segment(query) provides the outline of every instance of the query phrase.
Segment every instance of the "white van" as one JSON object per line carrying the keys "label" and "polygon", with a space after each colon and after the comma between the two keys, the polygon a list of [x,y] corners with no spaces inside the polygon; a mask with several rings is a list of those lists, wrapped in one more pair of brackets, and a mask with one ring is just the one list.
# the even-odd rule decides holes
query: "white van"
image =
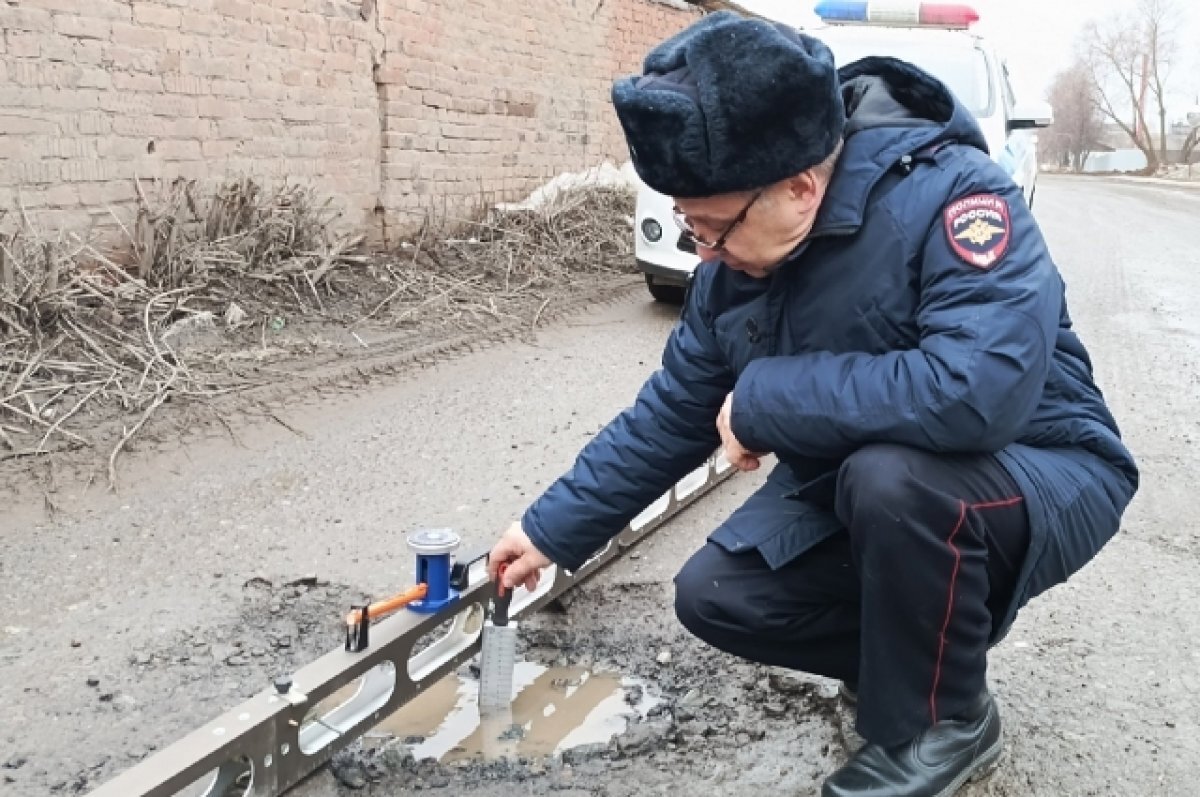
{"label": "white van", "polygon": [[[994,159],[1011,175],[1032,208],[1037,180],[1036,129],[1051,124],[1051,111],[1048,103],[1017,104],[1004,61],[986,41],[968,30],[979,17],[969,6],[925,3],[865,2],[861,0],[828,0],[815,7],[824,24],[818,28],[806,30],[829,46],[839,67],[870,55],[892,56],[911,63],[940,79],[975,116]],[[635,256],[652,296],[659,301],[680,303],[684,288],[698,260],[673,220],[673,200],[641,184],[636,205]]]}

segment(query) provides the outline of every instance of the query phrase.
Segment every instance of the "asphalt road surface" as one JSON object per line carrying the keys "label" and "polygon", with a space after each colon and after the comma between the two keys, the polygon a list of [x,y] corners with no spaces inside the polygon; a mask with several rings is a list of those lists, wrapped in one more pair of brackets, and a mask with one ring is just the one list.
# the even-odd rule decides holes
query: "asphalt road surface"
{"label": "asphalt road surface", "polygon": [[[350,390],[298,396],[275,409],[286,425],[232,422],[236,440],[222,429],[200,431],[184,444],[139,447],[126,461],[121,494],[69,483],[52,497],[59,511],[52,520],[39,499],[5,498],[0,523],[0,794],[16,797],[83,792],[259,690],[279,668],[301,664],[336,646],[335,617],[355,597],[394,591],[411,581],[412,560],[402,534],[426,526],[453,526],[474,546],[488,542],[570,463],[580,446],[627,403],[656,364],[674,315],[636,289],[627,298],[560,321],[531,343],[503,344]],[[1043,176],[1034,208],[1067,281],[1072,314],[1144,477],[1122,533],[1077,578],[1033,602],[993,656],[991,678],[1005,722],[1006,752],[1000,771],[964,795],[1194,795],[1200,787],[1200,544],[1196,516],[1200,442],[1200,190],[1102,180]],[[530,622],[523,654],[550,663],[604,666],[641,679],[672,711],[649,718],[640,737],[600,750],[504,765],[363,765],[357,778],[322,772],[298,791],[327,797],[367,780],[370,794],[739,794],[765,788],[773,795],[816,793],[821,779],[845,758],[843,709],[827,690],[736,661],[689,640],[670,612],[671,576],[708,530],[750,493],[762,476],[738,475],[582,590],[567,612]]]}

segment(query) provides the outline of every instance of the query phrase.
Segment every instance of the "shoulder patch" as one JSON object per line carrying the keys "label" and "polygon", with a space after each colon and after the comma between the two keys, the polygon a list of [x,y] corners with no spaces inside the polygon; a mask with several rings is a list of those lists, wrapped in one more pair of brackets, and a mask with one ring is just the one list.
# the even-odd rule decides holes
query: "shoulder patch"
{"label": "shoulder patch", "polygon": [[957,255],[966,263],[982,270],[989,270],[1002,258],[1009,246],[1011,231],[1009,208],[1006,200],[996,194],[976,194],[952,202],[944,209],[944,223],[948,243]]}

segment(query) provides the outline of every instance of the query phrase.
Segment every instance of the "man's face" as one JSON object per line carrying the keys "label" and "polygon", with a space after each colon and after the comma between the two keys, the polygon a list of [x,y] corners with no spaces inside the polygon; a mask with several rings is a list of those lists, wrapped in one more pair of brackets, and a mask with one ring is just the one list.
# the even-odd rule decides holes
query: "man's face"
{"label": "man's face", "polygon": [[810,171],[759,191],[734,193],[702,198],[676,198],[675,203],[677,219],[685,230],[693,233],[698,256],[704,261],[720,259],[730,268],[760,279],[766,277],[804,238],[811,229],[825,187]]}

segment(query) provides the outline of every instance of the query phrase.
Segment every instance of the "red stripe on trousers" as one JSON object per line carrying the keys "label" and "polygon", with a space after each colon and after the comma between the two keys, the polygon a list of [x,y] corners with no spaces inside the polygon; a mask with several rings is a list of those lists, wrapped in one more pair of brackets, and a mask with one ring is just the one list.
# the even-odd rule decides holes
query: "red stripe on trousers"
{"label": "red stripe on trousers", "polygon": [[1010,507],[1020,503],[1023,499],[1021,496],[997,501],[978,503],[969,505],[964,501],[960,501],[960,511],[957,521],[949,535],[946,542],[954,556],[954,565],[950,580],[945,618],[939,636],[938,649],[932,686],[929,701],[932,723],[938,723],[936,695],[941,675],[941,670],[946,644],[946,636],[952,616],[954,601],[954,590],[961,564],[961,552],[954,544],[954,540],[965,521],[968,509],[975,510]]}

